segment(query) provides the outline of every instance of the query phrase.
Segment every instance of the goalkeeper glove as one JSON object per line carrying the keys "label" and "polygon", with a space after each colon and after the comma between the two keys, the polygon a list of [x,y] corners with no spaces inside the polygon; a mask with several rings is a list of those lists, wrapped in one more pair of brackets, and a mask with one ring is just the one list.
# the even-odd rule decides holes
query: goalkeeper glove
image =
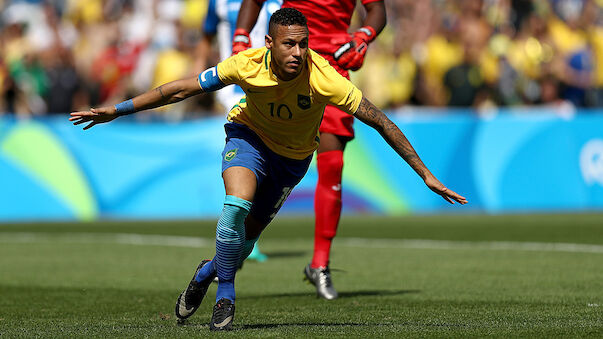
{"label": "goalkeeper glove", "polygon": [[249,34],[245,29],[239,28],[235,30],[232,43],[232,55],[234,55],[238,53],[247,49],[251,48],[251,42]]}
{"label": "goalkeeper glove", "polygon": [[358,30],[352,35],[352,39],[339,47],[333,55],[335,60],[340,67],[347,70],[347,69],[355,71],[361,67],[368,47],[368,43],[375,39],[376,35],[376,31],[370,26],[364,26]]}

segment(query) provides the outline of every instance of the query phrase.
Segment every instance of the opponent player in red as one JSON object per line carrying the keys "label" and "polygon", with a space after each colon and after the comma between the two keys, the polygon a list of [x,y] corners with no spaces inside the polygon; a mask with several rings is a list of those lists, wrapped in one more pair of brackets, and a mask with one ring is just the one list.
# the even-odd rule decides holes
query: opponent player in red
{"label": "opponent player in red", "polygon": [[[312,262],[304,268],[306,279],[316,286],[318,296],[329,300],[338,298],[338,294],[333,286],[329,268],[329,262],[331,245],[337,229],[341,213],[341,190],[343,159],[343,152],[348,141],[354,138],[353,116],[345,113],[333,106],[327,105],[320,128],[320,144],[317,151],[318,182],[315,194],[315,233],[314,250]],[[366,15],[361,28],[351,34],[348,31],[357,0],[284,0],[283,7],[295,8],[304,14],[308,20],[309,36],[309,47],[322,56],[342,75],[349,79],[348,70],[356,71],[362,66],[368,45],[381,31],[386,23],[386,13],[383,0],[362,0]],[[243,0],[239,14],[233,40],[233,55],[251,47],[249,33],[255,24],[264,0]]]}

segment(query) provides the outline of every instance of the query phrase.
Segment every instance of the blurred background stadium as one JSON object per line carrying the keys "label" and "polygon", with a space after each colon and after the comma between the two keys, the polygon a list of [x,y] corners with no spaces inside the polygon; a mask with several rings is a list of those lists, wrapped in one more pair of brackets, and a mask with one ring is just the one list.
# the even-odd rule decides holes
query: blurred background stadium
{"label": "blurred background stadium", "polygon": [[[238,275],[236,337],[327,337],[546,337],[602,338],[603,168],[603,0],[386,0],[388,22],[384,31],[370,47],[362,70],[352,73],[352,80],[401,127],[433,173],[450,188],[469,198],[468,206],[450,205],[427,189],[418,176],[368,127],[356,122],[356,139],[346,148],[343,191],[344,216],[334,245],[332,267],[340,299],[330,302],[313,298],[314,288],[301,284],[302,269],[310,259],[314,227],[312,205],[317,173],[314,165],[286,202],[280,215],[261,237],[261,248],[270,258],[267,264],[249,262]],[[195,52],[209,0],[0,0],[0,337],[126,337],[189,338],[203,333],[213,304],[205,302],[189,326],[175,326],[173,303],[189,278],[190,268],[214,253],[215,220],[219,216],[224,196],[220,168],[225,110],[212,95],[202,95],[157,111],[132,115],[84,132],[67,121],[69,111],[116,103],[165,82],[198,73]],[[218,62],[216,45],[210,64]]]}
{"label": "blurred background stadium", "polygon": [[[358,137],[346,153],[344,211],[390,214],[445,212],[590,211],[603,209],[603,0],[533,0],[431,1],[387,0],[388,25],[371,47],[363,69],[352,74],[352,80],[405,131],[430,168],[450,187],[467,196],[472,204],[460,209],[452,209],[425,189],[422,183],[369,128],[356,124]],[[139,114],[85,133],[67,123],[67,112],[107,104],[113,104],[169,81],[195,74],[196,50],[208,0],[89,0],[5,1],[0,1],[0,177],[2,187],[0,220],[87,220],[99,218],[213,218],[219,214],[223,194],[218,160],[223,142],[224,110],[211,95],[203,95],[155,112]],[[310,214],[316,173],[314,166],[284,207],[284,213]],[[212,63],[218,62],[216,47]]]}
{"label": "blurred background stadium", "polygon": [[[380,108],[398,108],[404,105],[447,107],[471,107],[482,111],[497,106],[549,105],[557,107],[601,107],[603,99],[603,0],[524,0],[428,1],[386,0],[388,21],[384,31],[370,49],[367,64],[352,78]],[[208,0],[23,0],[11,1],[3,0],[0,37],[2,42],[0,69],[1,110],[19,115],[38,115],[60,113],[110,102],[118,102],[162,83],[195,73],[193,66],[194,48],[199,38]],[[175,121],[185,116],[205,116],[222,112],[208,96],[171,107],[164,115]]]}

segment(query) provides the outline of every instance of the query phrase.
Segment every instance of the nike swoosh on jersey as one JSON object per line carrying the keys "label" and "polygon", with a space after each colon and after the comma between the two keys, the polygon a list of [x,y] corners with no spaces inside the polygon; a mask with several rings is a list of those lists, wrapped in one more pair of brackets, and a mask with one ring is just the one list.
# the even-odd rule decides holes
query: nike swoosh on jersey
{"label": "nike swoosh on jersey", "polygon": [[226,325],[232,320],[232,316],[228,316],[228,317],[224,319],[221,323],[218,324],[214,323],[214,326],[217,327],[222,327]]}

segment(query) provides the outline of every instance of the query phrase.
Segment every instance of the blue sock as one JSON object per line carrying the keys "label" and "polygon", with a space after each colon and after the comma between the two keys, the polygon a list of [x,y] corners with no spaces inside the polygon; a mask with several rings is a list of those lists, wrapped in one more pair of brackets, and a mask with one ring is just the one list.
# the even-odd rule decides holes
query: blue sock
{"label": "blue sock", "polygon": [[[209,263],[203,266],[194,279],[198,282],[201,282],[208,278],[213,276],[216,274],[215,257]],[[259,238],[260,237],[253,239],[249,240],[245,240],[242,251],[241,255],[237,264],[237,268],[240,267],[243,262],[250,254],[255,248],[255,245]]]}
{"label": "blue sock", "polygon": [[215,256],[210,262],[202,267],[197,274],[195,278],[196,281],[200,283],[201,282],[211,277],[212,280],[216,273],[215,258]]}
{"label": "blue sock", "polygon": [[245,242],[245,227],[244,222],[252,206],[252,202],[233,196],[227,195],[225,201],[223,210],[216,229],[216,249],[215,264],[219,281],[216,297],[216,302],[223,298],[235,301],[235,296],[234,281],[239,259]]}
{"label": "blue sock", "polygon": [[250,254],[253,250],[255,244],[259,238],[258,236],[258,238],[247,240],[245,240],[241,254],[241,255],[238,262],[238,266],[240,266],[243,262]]}

